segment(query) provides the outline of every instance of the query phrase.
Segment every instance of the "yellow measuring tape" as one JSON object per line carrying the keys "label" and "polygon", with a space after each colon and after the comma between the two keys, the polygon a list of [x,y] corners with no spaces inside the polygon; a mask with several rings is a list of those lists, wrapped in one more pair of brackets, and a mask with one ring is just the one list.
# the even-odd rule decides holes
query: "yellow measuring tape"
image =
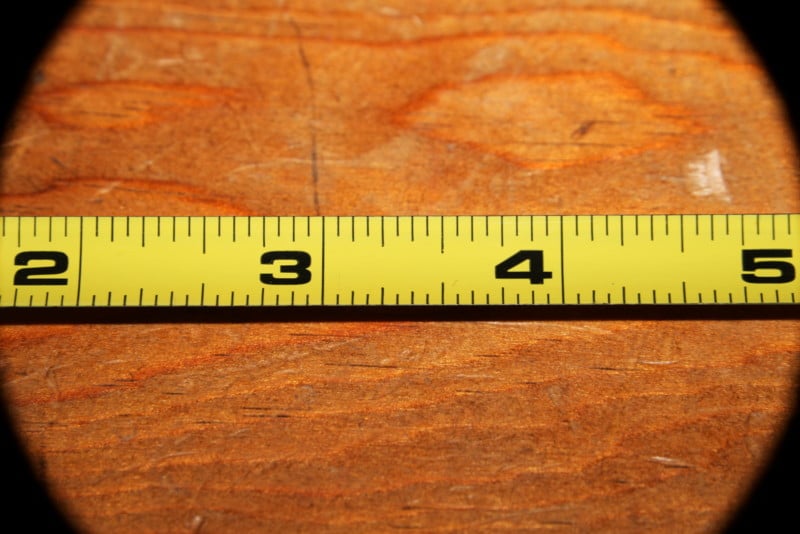
{"label": "yellow measuring tape", "polygon": [[644,304],[751,304],[800,302],[800,281],[797,276],[800,253],[800,214],[706,214],[702,215],[426,216],[301,216],[261,217],[233,216],[0,217],[0,307],[305,306]]}

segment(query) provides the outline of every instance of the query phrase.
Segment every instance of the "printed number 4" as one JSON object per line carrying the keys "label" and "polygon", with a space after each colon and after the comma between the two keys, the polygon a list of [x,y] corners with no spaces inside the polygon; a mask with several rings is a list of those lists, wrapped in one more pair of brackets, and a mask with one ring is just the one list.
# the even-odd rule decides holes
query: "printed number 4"
{"label": "printed number 4", "polygon": [[[495,270],[495,278],[500,279],[525,279],[529,280],[531,284],[543,284],[546,279],[552,278],[552,272],[544,270],[542,250],[521,250],[516,253],[507,259],[496,265]],[[528,263],[528,270],[511,270],[527,261]]]}

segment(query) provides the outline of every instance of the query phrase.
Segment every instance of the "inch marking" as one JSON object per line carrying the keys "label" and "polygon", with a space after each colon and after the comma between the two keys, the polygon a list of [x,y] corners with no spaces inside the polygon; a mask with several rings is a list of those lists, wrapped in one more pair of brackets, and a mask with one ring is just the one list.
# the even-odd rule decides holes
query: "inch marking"
{"label": "inch marking", "polygon": [[530,215],[529,219],[530,225],[530,241],[533,242],[534,240],[534,217]]}
{"label": "inch marking", "polygon": [[740,225],[741,233],[740,231],[741,239],[741,246],[744,247],[745,245],[745,235],[746,231],[745,226],[745,216],[743,215],[739,215]]}
{"label": "inch marking", "polygon": [[710,238],[713,242],[715,239],[715,216],[712,214],[710,217]]}
{"label": "inch marking", "polygon": [[83,228],[83,217],[80,217],[79,238],[79,249],[78,272],[78,276],[76,296],[76,306],[80,305],[81,288],[83,277],[82,275],[83,271],[83,247],[84,243]]}
{"label": "inch marking", "polygon": [[775,216],[773,213],[770,218],[771,220],[771,238],[774,242],[776,238],[776,233]]}
{"label": "inch marking", "polygon": [[[560,260],[561,282],[561,303],[566,305],[565,294],[565,278],[564,255],[564,235],[563,228],[564,230],[563,216],[560,216]],[[549,217],[545,217],[545,221],[549,221]],[[548,295],[548,303],[549,301],[549,293]],[[548,233],[546,230],[546,236]]]}
{"label": "inch marking", "polygon": [[679,218],[680,224],[680,248],[681,254],[685,252],[684,220],[684,216],[680,214]]}
{"label": "inch marking", "polygon": [[[322,273],[320,277],[320,304],[325,306],[325,286],[326,270],[325,266],[326,256],[326,225],[324,219],[320,221],[321,227],[321,271]],[[263,294],[264,288],[262,288],[262,304],[263,302]]]}
{"label": "inch marking", "polygon": [[[444,217],[440,215],[440,248],[441,254],[444,254],[445,250],[445,236]],[[456,221],[457,223],[457,218]]]}

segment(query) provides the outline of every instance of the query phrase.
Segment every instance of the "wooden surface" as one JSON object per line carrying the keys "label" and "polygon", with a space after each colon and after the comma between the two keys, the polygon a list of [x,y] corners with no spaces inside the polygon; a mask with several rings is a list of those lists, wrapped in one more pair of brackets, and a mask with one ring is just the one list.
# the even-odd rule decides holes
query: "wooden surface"
{"label": "wooden surface", "polygon": [[[765,315],[572,312],[376,314],[246,314],[214,311],[179,315],[132,313],[8,321],[0,327],[4,392],[30,458],[63,508],[81,530],[99,532],[385,531],[403,529],[478,531],[528,528],[570,531],[685,532],[717,530],[735,509],[770,451],[788,415],[800,350],[798,322]],[[702,1],[470,1],[318,2],[126,1],[103,0],[81,6],[34,74],[31,89],[3,143],[0,211],[5,214],[269,214],[413,214],[786,212],[798,210],[797,161],[779,103],[755,58],[719,7]]]}

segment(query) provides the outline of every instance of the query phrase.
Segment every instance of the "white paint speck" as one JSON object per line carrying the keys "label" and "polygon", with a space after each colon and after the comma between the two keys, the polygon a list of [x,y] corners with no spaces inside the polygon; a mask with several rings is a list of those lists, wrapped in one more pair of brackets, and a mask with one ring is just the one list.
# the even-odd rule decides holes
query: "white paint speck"
{"label": "white paint speck", "polygon": [[690,183],[691,192],[694,196],[703,197],[712,197],[727,202],[731,202],[731,196],[726,184],[721,168],[722,162],[722,158],[718,150],[714,149],[688,165],[688,176]]}
{"label": "white paint speck", "polygon": [[507,46],[498,44],[481,48],[470,59],[468,64],[469,68],[468,72],[465,77],[465,81],[472,81],[502,71],[510,61],[511,52]]}
{"label": "white paint speck", "polygon": [[691,465],[681,460],[674,458],[663,456],[650,456],[649,460],[656,463],[670,467],[691,467]]}
{"label": "white paint speck", "polygon": [[379,14],[388,17],[397,17],[401,16],[401,12],[397,9],[393,7],[387,6],[378,6],[377,10]]}
{"label": "white paint speck", "polygon": [[192,518],[191,525],[191,532],[194,534],[199,533],[205,522],[205,518],[201,515],[196,515]]}
{"label": "white paint speck", "polygon": [[103,197],[109,194],[122,183],[119,181],[114,181],[109,184],[97,190],[91,200],[93,202],[97,202]]}
{"label": "white paint speck", "polygon": [[154,60],[154,64],[159,67],[167,67],[183,63],[187,60],[181,57],[165,57],[163,58],[158,58]]}

